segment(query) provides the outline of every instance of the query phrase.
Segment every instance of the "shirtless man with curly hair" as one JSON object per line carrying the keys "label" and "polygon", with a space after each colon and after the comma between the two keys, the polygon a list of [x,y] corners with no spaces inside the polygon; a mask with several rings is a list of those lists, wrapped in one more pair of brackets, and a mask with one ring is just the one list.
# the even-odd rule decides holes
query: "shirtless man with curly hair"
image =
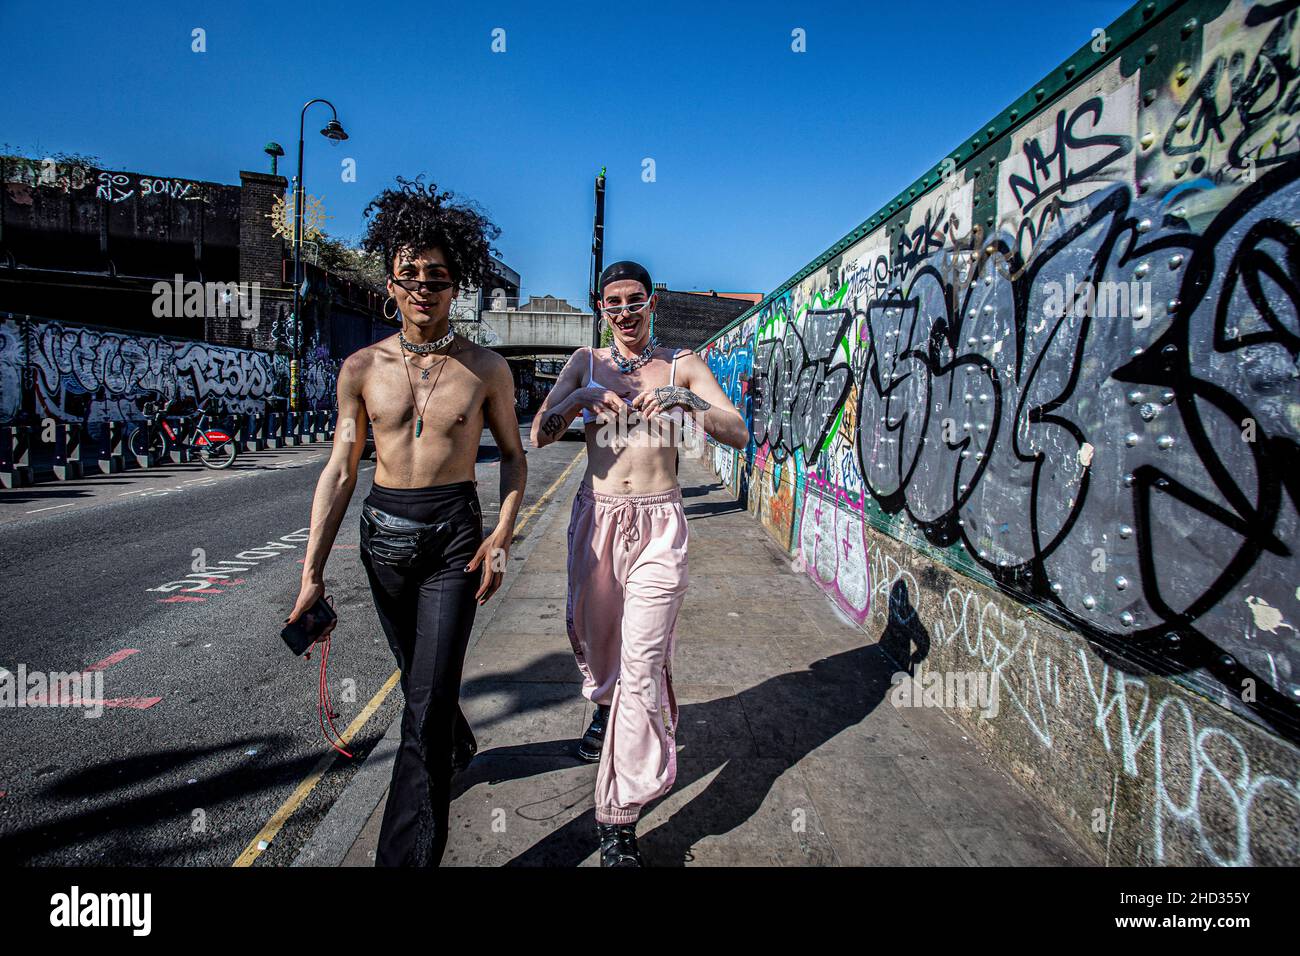
{"label": "shirtless man with curly hair", "polygon": [[[482,288],[490,275],[491,244],[500,231],[479,212],[432,187],[398,178],[398,187],[381,193],[366,209],[367,231],[362,248],[381,257],[388,271],[386,311],[401,314],[401,331],[347,357],[338,377],[338,424],[332,453],[314,492],[310,536],[299,595],[290,620],[300,617],[324,592],[324,566],[356,485],[358,465],[369,425],[373,426],[377,462],[374,483],[363,507],[361,553],[380,620],[399,667],[405,699],[400,747],[395,762],[375,860],[378,866],[436,866],[447,843],[451,776],[471,760],[477,745],[458,703],[462,668],[476,609],[499,588],[526,482],[526,465],[516,416],[513,377],[503,357],[450,331],[449,312],[460,288]],[[489,428],[500,450],[500,511],[496,526],[485,539],[474,475],[483,427]]]}

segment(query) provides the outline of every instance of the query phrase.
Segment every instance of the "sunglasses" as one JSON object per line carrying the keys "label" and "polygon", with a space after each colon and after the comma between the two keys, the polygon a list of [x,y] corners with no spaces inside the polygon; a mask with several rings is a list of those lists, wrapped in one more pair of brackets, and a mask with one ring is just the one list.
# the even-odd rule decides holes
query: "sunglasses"
{"label": "sunglasses", "polygon": [[649,299],[624,305],[607,306],[602,305],[603,311],[609,315],[617,317],[625,312],[632,314],[639,314],[645,310],[650,304]]}
{"label": "sunglasses", "polygon": [[390,274],[389,280],[401,288],[409,292],[414,292],[422,288],[427,291],[436,293],[444,291],[453,287],[454,283],[446,279],[423,280],[399,278]]}

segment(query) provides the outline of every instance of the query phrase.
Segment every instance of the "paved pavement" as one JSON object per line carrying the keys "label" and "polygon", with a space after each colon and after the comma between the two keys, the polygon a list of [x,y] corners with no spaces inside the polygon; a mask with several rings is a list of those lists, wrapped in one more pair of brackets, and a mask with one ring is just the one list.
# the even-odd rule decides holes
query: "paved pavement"
{"label": "paved pavement", "polygon": [[[674,791],[649,809],[638,830],[648,865],[1085,865],[1085,853],[1014,781],[992,766],[940,709],[897,709],[889,702],[890,676],[898,669],[872,637],[843,619],[807,576],[796,572],[759,524],[736,504],[701,461],[683,459],[680,477],[690,525],[690,589],[681,615],[674,675],[679,704],[679,774]],[[591,715],[565,633],[566,537],[570,504],[583,471],[580,457],[522,547],[517,547],[504,588],[475,622],[461,700],[480,744],[479,756],[454,782],[450,840],[444,866],[595,865],[593,793],[595,770],[571,754]],[[396,720],[300,853],[295,865],[372,866],[398,729]]]}

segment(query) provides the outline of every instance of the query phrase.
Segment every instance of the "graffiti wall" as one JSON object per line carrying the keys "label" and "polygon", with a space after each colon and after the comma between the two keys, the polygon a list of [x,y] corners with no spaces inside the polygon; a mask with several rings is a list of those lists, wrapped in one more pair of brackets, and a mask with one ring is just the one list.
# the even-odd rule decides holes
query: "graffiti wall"
{"label": "graffiti wall", "polygon": [[[256,413],[277,407],[288,390],[288,356],[177,339],[128,334],[101,329],[10,317],[0,322],[0,423],[22,419],[25,410],[36,418],[94,425],[103,422],[140,420],[143,402],[214,398],[227,411]],[[339,362],[330,359],[322,346],[308,353],[304,381],[309,408],[333,408]]]}
{"label": "graffiti wall", "polygon": [[[1214,2],[1141,3],[1056,72],[882,210],[702,348],[712,370],[751,423],[752,442],[743,454],[717,449],[714,469],[847,615],[865,627],[873,598],[871,541],[878,533],[1002,594],[1080,637],[1110,675],[1168,675],[1285,740],[1300,741],[1300,457],[1300,123],[1300,3]],[[964,604],[953,612],[953,628],[969,614]]]}

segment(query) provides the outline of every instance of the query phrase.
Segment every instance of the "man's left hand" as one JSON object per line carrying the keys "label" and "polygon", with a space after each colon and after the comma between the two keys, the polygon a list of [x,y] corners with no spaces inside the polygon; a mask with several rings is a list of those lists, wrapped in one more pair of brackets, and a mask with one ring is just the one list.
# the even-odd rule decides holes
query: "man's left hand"
{"label": "man's left hand", "polygon": [[481,569],[481,583],[475,595],[479,605],[484,604],[500,588],[507,564],[512,534],[499,528],[482,542],[466,570],[471,572],[476,569]]}

